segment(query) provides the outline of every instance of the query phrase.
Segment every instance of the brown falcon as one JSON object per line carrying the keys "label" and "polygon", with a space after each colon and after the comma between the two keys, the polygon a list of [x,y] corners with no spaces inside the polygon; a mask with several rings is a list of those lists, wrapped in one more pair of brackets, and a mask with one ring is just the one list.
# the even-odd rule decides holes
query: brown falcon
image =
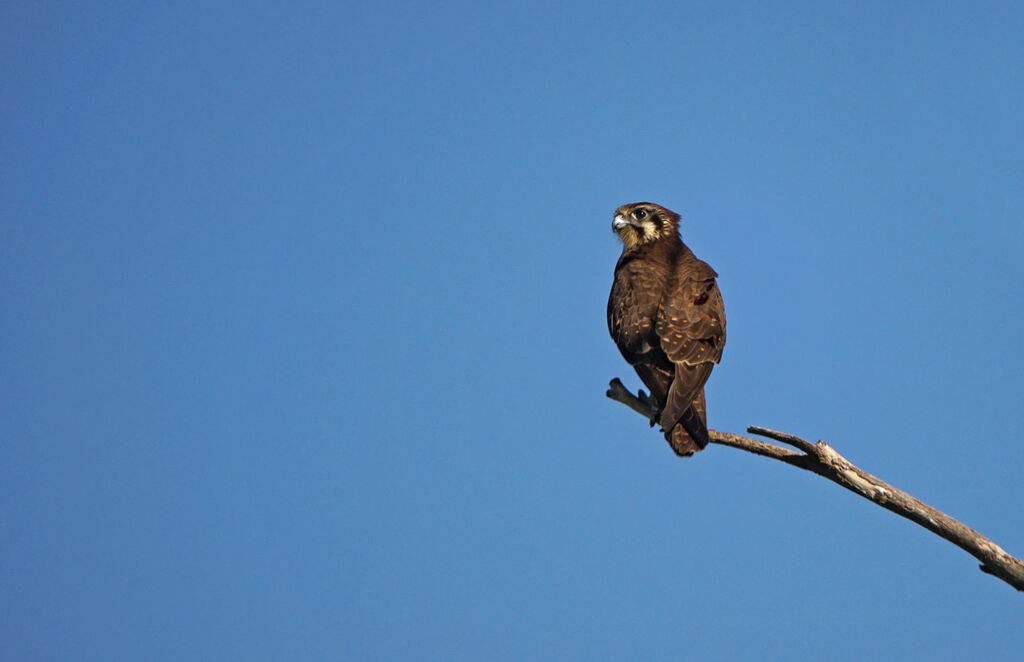
{"label": "brown falcon", "polygon": [[682,242],[678,231],[679,215],[656,204],[641,202],[622,206],[616,210],[612,226],[623,243],[623,251],[616,265],[607,311],[609,331],[624,358],[631,364],[650,391],[655,406],[660,412],[656,418],[673,450],[680,456],[691,455],[708,444],[704,387],[714,365],[720,361],[726,337],[726,322],[723,300],[715,280],[717,273]]}

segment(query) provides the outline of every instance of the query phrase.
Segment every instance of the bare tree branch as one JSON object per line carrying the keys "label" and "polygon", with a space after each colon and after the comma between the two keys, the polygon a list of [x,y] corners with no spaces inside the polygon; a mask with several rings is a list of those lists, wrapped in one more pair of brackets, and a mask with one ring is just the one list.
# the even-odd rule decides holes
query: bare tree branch
{"label": "bare tree branch", "polygon": [[[855,466],[823,441],[812,443],[792,435],[752,425],[746,431],[792,446],[795,450],[734,434],[710,430],[711,442],[779,460],[793,466],[813,472],[901,516],[911,520],[960,547],[982,562],[980,570],[999,578],[1020,591],[1024,591],[1024,561],[1009,554],[989,539],[957,520]],[[654,412],[641,391],[641,397],[634,396],[616,377],[610,384],[606,396],[628,406],[650,420]]]}

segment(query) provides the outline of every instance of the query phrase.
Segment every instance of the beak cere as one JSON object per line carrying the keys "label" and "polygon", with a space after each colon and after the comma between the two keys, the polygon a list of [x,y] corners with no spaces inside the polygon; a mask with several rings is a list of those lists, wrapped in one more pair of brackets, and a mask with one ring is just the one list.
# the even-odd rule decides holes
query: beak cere
{"label": "beak cere", "polygon": [[615,215],[612,226],[614,231],[619,231],[624,228],[631,224],[621,215]]}

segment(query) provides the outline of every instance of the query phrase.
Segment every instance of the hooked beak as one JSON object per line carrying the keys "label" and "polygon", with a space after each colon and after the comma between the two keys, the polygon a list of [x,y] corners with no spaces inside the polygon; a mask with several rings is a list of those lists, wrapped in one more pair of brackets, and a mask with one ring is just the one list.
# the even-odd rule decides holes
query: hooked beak
{"label": "hooked beak", "polygon": [[619,214],[614,217],[612,226],[614,231],[618,231],[622,229],[631,224],[627,219],[620,214]]}

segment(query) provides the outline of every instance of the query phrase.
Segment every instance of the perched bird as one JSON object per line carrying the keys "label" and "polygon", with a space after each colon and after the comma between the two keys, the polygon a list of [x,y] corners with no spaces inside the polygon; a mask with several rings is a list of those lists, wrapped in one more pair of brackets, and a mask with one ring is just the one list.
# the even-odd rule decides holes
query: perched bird
{"label": "perched bird", "polygon": [[718,274],[683,243],[678,233],[679,215],[649,201],[623,205],[615,211],[612,227],[623,243],[623,251],[617,262],[607,309],[608,329],[624,358],[631,364],[650,391],[654,407],[660,412],[652,422],[658,421],[676,455],[688,456],[704,448],[709,443],[704,387],[714,365],[720,361],[726,337],[726,321],[723,300],[715,280]]}

